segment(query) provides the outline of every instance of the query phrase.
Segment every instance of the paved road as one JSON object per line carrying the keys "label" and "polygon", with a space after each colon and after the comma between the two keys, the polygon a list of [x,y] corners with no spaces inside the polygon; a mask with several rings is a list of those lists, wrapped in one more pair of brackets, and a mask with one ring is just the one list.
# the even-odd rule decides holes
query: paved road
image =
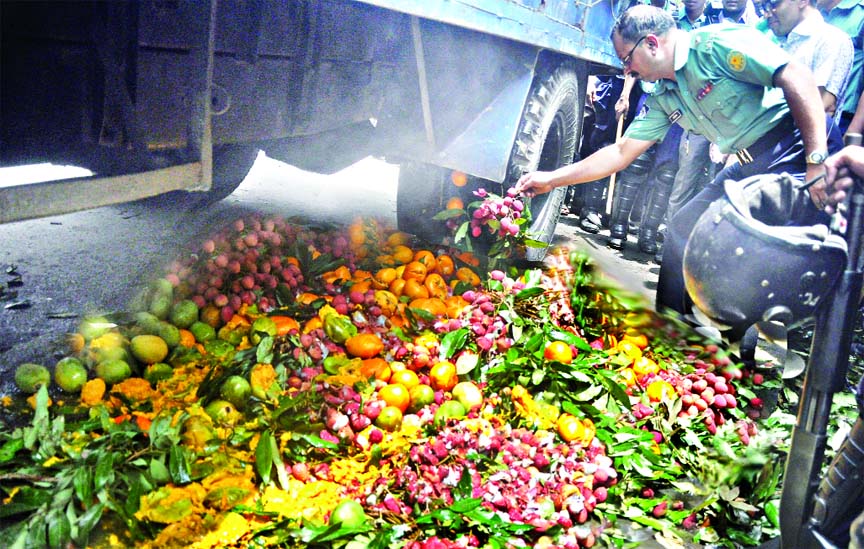
{"label": "paved road", "polygon": [[[64,354],[64,334],[74,330],[82,313],[123,311],[133,295],[148,280],[160,274],[164,265],[226,224],[253,211],[318,220],[347,222],[357,215],[373,215],[395,223],[397,167],[370,158],[330,177],[305,172],[261,155],[244,183],[225,201],[202,208],[184,195],[164,197],[120,206],[101,208],[79,213],[0,225],[0,378],[0,395],[11,389],[10,372],[23,361],[39,362],[50,366]],[[590,252],[605,271],[628,287],[644,293],[652,303],[657,267],[646,255],[635,252],[635,242],[622,255],[607,248],[601,238],[576,229],[576,217],[562,217],[555,245],[577,245]]]}

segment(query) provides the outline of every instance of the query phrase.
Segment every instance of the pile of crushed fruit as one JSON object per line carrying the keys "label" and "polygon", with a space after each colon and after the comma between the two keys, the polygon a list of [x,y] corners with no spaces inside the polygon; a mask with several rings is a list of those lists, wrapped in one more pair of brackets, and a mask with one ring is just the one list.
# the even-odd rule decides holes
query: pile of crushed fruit
{"label": "pile of crushed fruit", "polygon": [[250,218],[238,220],[169,266],[163,277],[149,284],[129,312],[87,318],[71,339],[69,354],[52,368],[27,363],[16,370],[16,384],[30,395],[27,426],[0,434],[0,543],[6,547],[353,547],[625,547],[657,537],[668,547],[696,543],[728,547],[754,545],[776,534],[778,486],[791,416],[763,409],[762,392],[779,383],[764,371],[745,369],[683,325],[649,312],[639,300],[601,281],[587,257],[559,250],[550,255],[543,269],[481,271],[477,258],[446,247],[424,247],[373,219],[359,219],[347,227],[307,228],[279,218]]}

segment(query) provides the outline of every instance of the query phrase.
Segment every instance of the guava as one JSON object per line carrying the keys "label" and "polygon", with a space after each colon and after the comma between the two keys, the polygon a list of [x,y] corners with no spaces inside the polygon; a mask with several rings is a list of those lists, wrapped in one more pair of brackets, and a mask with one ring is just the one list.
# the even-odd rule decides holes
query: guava
{"label": "guava", "polygon": [[98,363],[95,369],[97,377],[103,379],[107,385],[118,383],[130,377],[132,372],[130,366],[125,360],[117,359],[110,359]]}
{"label": "guava", "polygon": [[434,425],[439,428],[444,427],[449,419],[460,419],[466,416],[466,409],[458,400],[448,400],[441,404],[435,414],[433,420]]}
{"label": "guava", "polygon": [[329,524],[337,524],[347,528],[357,528],[365,524],[368,519],[362,506],[356,500],[342,500],[333,510],[330,515]]}
{"label": "guava", "polygon": [[51,378],[50,373],[46,367],[42,365],[31,363],[22,363],[15,371],[14,379],[17,386],[22,392],[34,394],[43,385],[49,385]]}
{"label": "guava", "polygon": [[65,357],[56,363],[54,371],[54,379],[58,386],[64,391],[72,393],[79,392],[86,382],[88,378],[88,373],[86,368],[80,360],[74,357]]}
{"label": "guava", "polygon": [[173,324],[179,328],[187,328],[199,319],[199,309],[195,302],[191,300],[181,300],[172,307],[169,318],[172,324]]}

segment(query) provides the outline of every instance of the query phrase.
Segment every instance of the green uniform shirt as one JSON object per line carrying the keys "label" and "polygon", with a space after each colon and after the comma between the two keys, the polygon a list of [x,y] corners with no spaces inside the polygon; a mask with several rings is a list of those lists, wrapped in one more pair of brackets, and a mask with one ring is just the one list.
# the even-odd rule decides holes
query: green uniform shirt
{"label": "green uniform shirt", "polygon": [[843,103],[842,110],[851,114],[855,112],[858,101],[864,87],[864,49],[862,42],[862,32],[864,32],[864,0],[841,0],[841,2],[827,13],[822,12],[826,22],[839,28],[846,32],[852,40],[854,48],[854,57],[850,75],[850,80]]}
{"label": "green uniform shirt", "polygon": [[789,55],[759,31],[747,26],[719,24],[706,26],[688,33],[675,44],[674,64],[677,81],[660,80],[645,104],[645,108],[626,130],[625,135],[638,140],[661,141],[671,124],[677,122],[683,129],[704,135],[708,140],[717,144],[723,153],[732,153],[749,146],[779,123],[790,112],[781,89],[773,87],[773,78],[776,72],[789,62]]}

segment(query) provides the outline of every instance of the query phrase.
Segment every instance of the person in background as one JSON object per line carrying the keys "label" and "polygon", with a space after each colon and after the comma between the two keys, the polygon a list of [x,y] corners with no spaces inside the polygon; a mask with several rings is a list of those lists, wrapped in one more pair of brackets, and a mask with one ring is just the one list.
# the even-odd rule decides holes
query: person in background
{"label": "person in background", "polygon": [[628,127],[623,138],[578,162],[550,172],[535,171],[521,176],[516,189],[530,196],[562,186],[596,180],[623,169],[665,135],[673,122],[704,135],[726,152],[734,152],[740,161],[726,168],[669,221],[657,289],[657,307],[689,316],[692,307],[683,281],[683,251],[693,226],[709,205],[723,194],[723,182],[727,179],[740,180],[755,174],[787,172],[797,179],[816,182],[796,195],[795,221],[806,225],[828,217],[822,210],[829,204],[825,183],[816,177],[824,174],[823,162],[830,152],[840,149],[840,136],[822,110],[819,92],[811,72],[754,28],[737,25],[710,25],[690,32],[678,29],[671,15],[651,6],[635,6],[625,11],[614,26],[611,39],[626,73],[657,84],[646,104],[649,108]]}
{"label": "person in background", "polygon": [[[704,136],[694,132],[685,130],[679,142],[679,168],[670,191],[666,215],[670,218],[687,202],[701,190],[714,177],[714,164],[710,156],[710,142]],[[684,0],[685,11],[677,21],[678,28],[689,31],[717,22],[716,17],[706,13],[707,0]],[[658,262],[662,259],[662,255],[655,258]]]}
{"label": "person in background", "polygon": [[757,13],[755,8],[750,0],[723,0],[722,4],[723,8],[718,17],[718,22],[725,23],[733,23],[749,25],[754,25],[759,21],[760,17]]}
{"label": "person in background", "polygon": [[839,120],[838,101],[842,102],[852,66],[854,52],[852,42],[847,35],[826,22],[816,7],[816,0],[765,0],[767,26],[777,39],[777,43],[795,59],[807,66],[813,73],[821,95],[825,112],[835,117],[835,122]]}
{"label": "person in background", "polygon": [[[846,133],[855,115],[859,100],[864,90],[864,50],[862,44],[864,29],[864,0],[817,0],[817,6],[826,22],[840,29],[848,35],[852,41],[854,50],[854,58],[851,71],[848,89],[846,90],[845,97],[839,107],[839,121],[841,133]],[[860,129],[864,124],[864,113],[862,113],[861,119],[856,123],[860,134]]]}

